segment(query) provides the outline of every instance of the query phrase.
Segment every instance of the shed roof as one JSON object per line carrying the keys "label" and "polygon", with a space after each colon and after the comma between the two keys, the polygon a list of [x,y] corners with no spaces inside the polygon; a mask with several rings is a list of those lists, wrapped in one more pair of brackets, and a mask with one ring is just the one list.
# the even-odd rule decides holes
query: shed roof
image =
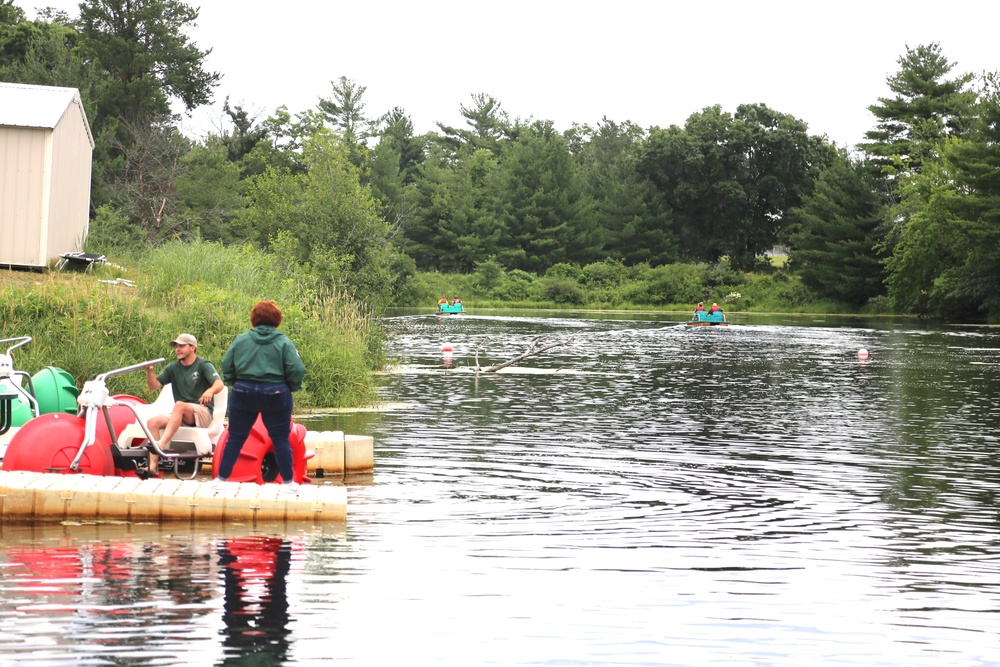
{"label": "shed roof", "polygon": [[81,115],[92,147],[94,143],[89,124],[77,89],[13,83],[0,82],[0,126],[6,126],[53,129],[70,107],[75,107]]}

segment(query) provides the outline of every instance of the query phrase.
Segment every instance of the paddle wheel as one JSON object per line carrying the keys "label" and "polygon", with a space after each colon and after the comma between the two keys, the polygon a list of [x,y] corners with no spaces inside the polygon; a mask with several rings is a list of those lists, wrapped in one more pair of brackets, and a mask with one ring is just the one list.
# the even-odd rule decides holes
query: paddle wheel
{"label": "paddle wheel", "polygon": [[[228,480],[234,482],[255,482],[259,484],[284,481],[280,475],[274,453],[273,444],[259,415],[240,453],[239,457]],[[306,478],[307,454],[305,443],[306,427],[292,422],[289,438],[293,459],[293,481],[301,483],[310,481]],[[213,477],[218,477],[218,471],[229,434],[227,429],[219,439],[213,459]]]}

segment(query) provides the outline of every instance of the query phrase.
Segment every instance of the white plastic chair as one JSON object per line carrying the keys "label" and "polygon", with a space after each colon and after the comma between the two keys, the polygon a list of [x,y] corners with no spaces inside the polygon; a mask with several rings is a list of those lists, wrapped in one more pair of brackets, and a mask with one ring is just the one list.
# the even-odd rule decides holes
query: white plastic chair
{"label": "white plastic chair", "polygon": [[[192,447],[200,456],[211,456],[216,443],[223,432],[228,400],[228,387],[224,387],[215,397],[213,417],[212,423],[206,428],[183,426],[179,428],[171,440],[170,449],[176,451],[190,451]],[[151,404],[134,406],[138,417],[148,425],[149,419],[157,415],[168,414],[173,410],[174,401],[170,383],[164,385],[157,399]],[[134,423],[127,426],[118,437],[119,445],[123,447],[130,447],[134,442],[148,439],[140,423]],[[155,433],[155,437],[159,437],[162,433]]]}
{"label": "white plastic chair", "polygon": [[228,401],[228,387],[224,387],[215,397],[212,423],[206,428],[183,426],[179,428],[171,440],[171,450],[183,449],[177,444],[184,443],[192,443],[200,456],[212,456],[215,446],[224,429],[224,423]]}
{"label": "white plastic chair", "polygon": [[[148,422],[153,416],[164,414],[170,414],[175,403],[172,392],[172,385],[168,383],[162,387],[160,393],[153,403],[136,405],[133,406],[138,419],[148,426]],[[118,437],[119,445],[124,448],[131,447],[135,443],[148,439],[140,423],[136,422],[128,425]]]}

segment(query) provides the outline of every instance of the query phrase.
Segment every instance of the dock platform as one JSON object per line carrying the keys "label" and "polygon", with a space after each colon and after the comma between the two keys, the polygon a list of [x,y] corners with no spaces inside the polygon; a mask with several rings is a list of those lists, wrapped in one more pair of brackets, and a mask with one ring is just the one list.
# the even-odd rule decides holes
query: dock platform
{"label": "dock platform", "polygon": [[250,521],[342,522],[346,520],[347,495],[345,486],[302,484],[297,495],[283,493],[280,484],[227,483],[216,491],[208,481],[167,479],[141,480],[135,477],[71,475],[17,471],[0,471],[0,522],[53,522],[89,519],[162,522],[167,521],[209,522]]}
{"label": "dock platform", "polygon": [[374,467],[374,443],[372,437],[346,434],[341,431],[306,431],[304,442],[307,450],[313,452],[313,456],[307,459],[307,471],[325,477],[372,471]]}

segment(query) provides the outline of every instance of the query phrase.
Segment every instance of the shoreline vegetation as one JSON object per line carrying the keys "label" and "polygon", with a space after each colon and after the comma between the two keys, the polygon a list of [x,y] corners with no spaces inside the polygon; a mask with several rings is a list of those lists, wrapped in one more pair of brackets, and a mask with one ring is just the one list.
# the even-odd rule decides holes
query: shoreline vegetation
{"label": "shoreline vegetation", "polygon": [[[858,309],[813,297],[795,274],[786,271],[780,258],[756,273],[742,273],[721,265],[677,264],[655,267],[628,267],[609,261],[583,267],[560,264],[539,276],[486,263],[470,274],[410,273],[396,298],[382,306],[364,303],[316,278],[310,267],[297,265],[249,246],[226,246],[218,242],[172,242],[150,249],[119,252],[91,271],[0,272],[0,337],[32,336],[32,341],[12,354],[15,369],[33,374],[47,366],[61,367],[73,376],[78,386],[102,373],[156,358],[172,359],[168,342],[182,331],[198,337],[200,355],[218,364],[232,339],[247,328],[247,314],[259,299],[274,299],[286,314],[281,328],[295,342],[308,371],[302,392],[296,395],[296,410],[306,411],[370,406],[380,404],[378,374],[389,365],[383,345],[387,332],[380,318],[387,310],[403,309],[431,314],[439,297],[461,297],[470,314],[499,311],[684,314],[686,320],[697,301],[716,302],[731,314],[814,314],[868,317],[901,315],[876,308],[877,301]],[[141,372],[110,378],[111,392],[153,400]]]}
{"label": "shoreline vegetation", "polygon": [[579,267],[564,263],[555,265],[540,276],[519,270],[507,270],[493,261],[481,262],[473,273],[414,272],[403,281],[397,296],[389,305],[393,307],[410,307],[414,304],[427,304],[430,311],[440,298],[461,298],[468,312],[496,309],[551,310],[562,311],[691,313],[698,302],[717,303],[726,311],[752,313],[787,313],[870,316],[900,314],[892,312],[886,299],[873,298],[861,307],[816,296],[788,266],[785,257],[778,256],[761,263],[753,273],[733,270],[725,259],[714,265],[703,263],[678,263],[652,267],[648,265],[628,266],[611,259]]}

